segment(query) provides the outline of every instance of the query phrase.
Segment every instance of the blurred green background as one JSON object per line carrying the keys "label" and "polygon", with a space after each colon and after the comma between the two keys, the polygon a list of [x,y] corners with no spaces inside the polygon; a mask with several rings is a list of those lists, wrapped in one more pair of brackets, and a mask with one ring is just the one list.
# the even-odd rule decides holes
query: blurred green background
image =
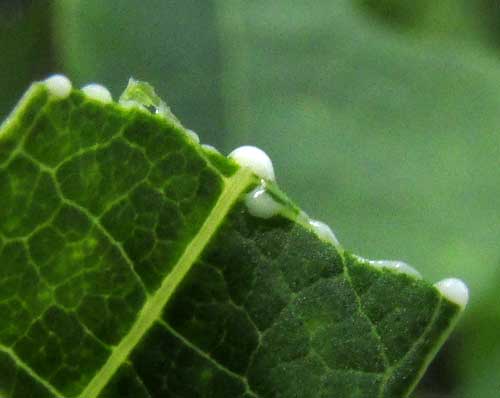
{"label": "blurred green background", "polygon": [[345,247],[367,258],[402,259],[417,267],[431,282],[454,275],[464,279],[471,289],[471,302],[463,320],[426,375],[414,397],[499,398],[500,389],[500,0],[318,0],[314,2],[297,0],[188,0],[56,1],[0,0],[0,119],[6,116],[31,81],[55,72],[66,73],[77,86],[94,81],[107,85],[117,98],[130,76],[151,82],[186,126],[198,132],[203,142],[213,144],[226,153],[239,144],[256,144],[272,156],[280,185],[313,217],[330,223]]}

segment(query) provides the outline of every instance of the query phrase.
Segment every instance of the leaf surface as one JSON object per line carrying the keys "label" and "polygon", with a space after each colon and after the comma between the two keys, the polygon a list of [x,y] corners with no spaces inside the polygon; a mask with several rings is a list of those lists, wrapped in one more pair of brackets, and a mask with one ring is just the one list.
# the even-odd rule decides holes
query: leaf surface
{"label": "leaf surface", "polygon": [[32,86],[0,131],[0,395],[9,398],[43,398],[278,397],[407,397],[454,324],[462,309],[425,281],[373,265],[319,238],[293,203],[273,185],[269,191],[282,205],[281,213],[266,220],[252,216],[245,205],[245,196],[261,182],[251,171],[194,142],[179,123],[138,108],[126,108],[115,103],[103,104],[74,89],[66,99],[55,96],[43,82]]}
{"label": "leaf surface", "polygon": [[[254,143],[270,153],[279,172],[280,185],[308,211],[333,224],[341,240],[351,250],[373,258],[402,258],[417,266],[428,279],[437,280],[458,272],[465,278],[475,293],[470,306],[480,312],[479,303],[486,300],[486,291],[497,286],[500,280],[498,273],[500,225],[497,221],[500,172],[498,165],[500,134],[500,94],[497,83],[500,79],[497,54],[469,43],[473,35],[469,30],[453,29],[453,34],[465,33],[466,40],[440,40],[438,36],[395,31],[367,13],[360,0],[324,0],[313,3],[289,0],[269,1],[157,1],[147,9],[134,0],[122,0],[120,7],[97,0],[82,2],[60,1],[56,20],[58,49],[62,52],[65,71],[82,83],[95,79],[104,82],[117,93],[130,74],[149,79],[166,96],[174,112],[208,141],[226,150],[243,143]],[[430,13],[438,34],[457,16],[443,1],[428,6],[444,9],[442,18]],[[412,15],[424,15],[425,2],[395,3]],[[482,14],[468,10],[463,17],[474,18]],[[122,26],[147,26],[140,32]],[[451,24],[462,27],[470,24],[460,20]],[[461,7],[456,0],[452,7]]]}

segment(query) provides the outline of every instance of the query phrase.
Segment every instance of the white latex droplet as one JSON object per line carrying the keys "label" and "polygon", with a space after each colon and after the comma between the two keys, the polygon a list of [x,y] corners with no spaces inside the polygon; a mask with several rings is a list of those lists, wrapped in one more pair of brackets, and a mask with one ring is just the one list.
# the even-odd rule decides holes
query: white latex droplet
{"label": "white latex droplet", "polygon": [[187,129],[186,132],[190,139],[196,143],[199,143],[200,141],[199,137],[197,133],[191,130]]}
{"label": "white latex droplet", "polygon": [[375,267],[389,269],[421,279],[422,277],[420,273],[413,267],[406,263],[402,261],[386,260],[378,260],[374,261],[369,261],[370,264]]}
{"label": "white latex droplet", "polygon": [[214,146],[207,144],[202,144],[202,148],[207,151],[210,152],[220,154],[220,153]]}
{"label": "white latex droplet", "polygon": [[468,288],[465,283],[461,280],[456,278],[448,278],[438,282],[434,285],[441,293],[444,297],[460,306],[462,309],[465,308],[469,300],[469,292]]}
{"label": "white latex droplet", "polygon": [[245,203],[247,207],[250,214],[256,217],[266,219],[276,215],[281,211],[282,205],[278,203],[267,193],[265,187],[259,186],[245,196]]}
{"label": "white latex droplet", "polygon": [[112,98],[111,94],[107,88],[99,84],[92,83],[83,87],[82,90],[84,94],[93,99],[104,103],[108,103],[112,102]]}
{"label": "white latex droplet", "polygon": [[333,232],[330,227],[326,224],[320,221],[316,220],[310,220],[309,223],[313,230],[320,239],[331,243],[335,246],[339,246],[340,245],[338,240]]}
{"label": "white latex droplet", "polygon": [[47,78],[44,82],[51,94],[57,97],[62,99],[67,97],[70,93],[72,88],[72,84],[70,80],[65,76],[60,74],[56,74]]}
{"label": "white latex droplet", "polygon": [[274,170],[271,159],[269,157],[264,151],[254,146],[243,146],[233,150],[228,156],[241,166],[250,168],[257,176],[271,181],[275,181],[275,177]]}
{"label": "white latex droplet", "polygon": [[138,108],[140,107],[142,108],[136,101],[119,99],[119,104],[123,107],[128,109],[136,107]]}

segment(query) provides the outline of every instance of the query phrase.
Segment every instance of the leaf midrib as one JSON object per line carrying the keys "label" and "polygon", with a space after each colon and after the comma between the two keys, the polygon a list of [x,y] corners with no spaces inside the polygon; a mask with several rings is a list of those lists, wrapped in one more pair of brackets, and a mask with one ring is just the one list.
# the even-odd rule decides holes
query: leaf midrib
{"label": "leaf midrib", "polygon": [[160,318],[162,312],[174,292],[211,239],[235,202],[254,179],[252,172],[248,169],[242,168],[230,178],[225,180],[225,184],[222,192],[213,209],[204,222],[197,234],[186,247],[184,252],[175,266],[162,283],[159,289],[148,299],[138,315],[137,319],[128,333],[114,349],[106,362],[100,369],[81,393],[78,398],[97,398],[99,394],[108,383],[121,365],[126,361],[129,355],[156,320]]}

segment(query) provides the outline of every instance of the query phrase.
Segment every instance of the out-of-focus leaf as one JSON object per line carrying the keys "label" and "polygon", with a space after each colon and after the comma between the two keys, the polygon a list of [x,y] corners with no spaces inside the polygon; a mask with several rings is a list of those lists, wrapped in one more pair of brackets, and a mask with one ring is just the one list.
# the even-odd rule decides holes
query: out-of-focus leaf
{"label": "out-of-focus leaf", "polygon": [[50,9],[45,2],[37,1],[33,2],[17,1],[0,2],[0,119],[3,119],[32,80],[48,74],[52,63],[50,27]]}
{"label": "out-of-focus leaf", "polygon": [[[132,76],[150,81],[167,101],[179,118],[187,123],[189,127],[200,132],[209,131],[214,134],[223,131],[224,123],[221,111],[223,107],[221,85],[221,74],[222,62],[217,38],[215,10],[211,1],[199,0],[153,0],[149,1],[131,0],[116,2],[104,2],[99,0],[79,1],[58,0],[54,9],[56,17],[54,22],[55,34],[66,71],[78,83],[83,84],[96,80],[107,85],[116,95],[124,89],[123,84]],[[218,143],[216,138],[211,144]]]}
{"label": "out-of-focus leaf", "polygon": [[[459,333],[455,335],[459,350],[451,359],[455,361],[454,367],[462,370],[462,379],[454,392],[454,396],[458,397],[471,398],[479,397],[483,398],[497,398],[500,394],[500,382],[498,377],[500,370],[500,346],[499,339],[500,319],[500,295],[498,291],[499,282],[492,285],[476,310],[474,314],[469,314],[468,320]],[[500,282],[500,270],[495,280]]]}

